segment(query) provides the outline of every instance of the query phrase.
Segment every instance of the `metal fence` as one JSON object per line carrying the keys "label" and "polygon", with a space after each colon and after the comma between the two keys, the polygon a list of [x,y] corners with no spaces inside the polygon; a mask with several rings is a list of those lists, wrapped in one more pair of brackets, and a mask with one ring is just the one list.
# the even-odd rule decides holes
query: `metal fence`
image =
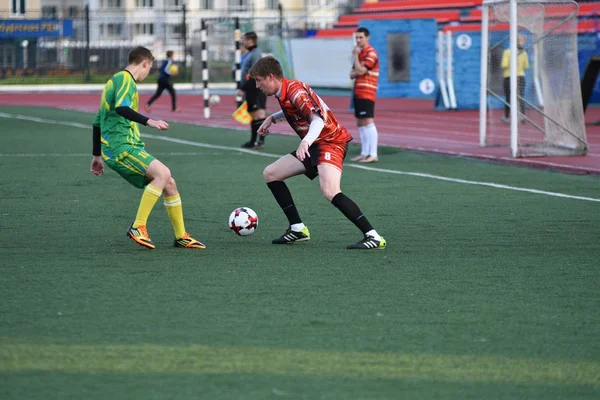
{"label": "metal fence", "polygon": [[[182,79],[189,79],[193,77],[194,58],[198,55],[199,34],[201,20],[210,21],[208,25],[208,45],[209,57],[216,72],[214,77],[231,76],[230,65],[233,61],[234,41],[232,23],[234,17],[240,18],[242,32],[253,30],[258,34],[261,50],[271,53],[284,39],[307,36],[316,29],[330,27],[340,13],[347,12],[347,5],[340,8],[331,0],[321,2],[316,16],[303,10],[289,10],[284,14],[281,9],[269,10],[258,15],[247,10],[197,10],[190,12],[184,6],[167,8],[160,10],[152,9],[147,12],[124,13],[122,9],[95,11],[90,11],[87,5],[83,10],[70,9],[59,12],[55,10],[27,11],[27,19],[9,18],[9,12],[0,11],[0,84],[4,78],[19,76],[81,76],[83,81],[90,81],[93,76],[111,74],[126,65],[128,52],[133,47],[140,45],[151,49],[159,63],[168,49],[175,51],[175,61],[182,66]],[[326,3],[330,7],[322,8]]]}

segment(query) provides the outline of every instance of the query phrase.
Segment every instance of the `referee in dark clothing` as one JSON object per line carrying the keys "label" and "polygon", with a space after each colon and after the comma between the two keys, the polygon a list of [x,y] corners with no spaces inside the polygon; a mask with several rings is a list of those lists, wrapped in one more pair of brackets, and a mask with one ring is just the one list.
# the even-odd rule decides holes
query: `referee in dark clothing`
{"label": "referee in dark clothing", "polygon": [[169,93],[171,97],[172,107],[173,113],[178,111],[176,104],[176,93],[173,85],[171,81],[172,72],[170,68],[173,63],[173,51],[166,51],[166,59],[162,63],[159,69],[159,73],[158,84],[156,91],[152,97],[147,102],[144,107],[147,113],[150,111],[151,104],[162,95],[163,91],[166,89]]}
{"label": "referee in dark clothing", "polygon": [[242,145],[243,148],[250,148],[261,149],[264,145],[264,136],[258,137],[258,129],[265,120],[266,96],[263,92],[256,88],[256,81],[247,74],[256,62],[262,58],[262,53],[257,47],[257,36],[255,32],[246,32],[242,38],[242,44],[248,51],[241,68],[241,87],[235,94],[239,96],[243,95],[246,102],[248,111],[252,118],[251,127],[251,135],[250,140]]}

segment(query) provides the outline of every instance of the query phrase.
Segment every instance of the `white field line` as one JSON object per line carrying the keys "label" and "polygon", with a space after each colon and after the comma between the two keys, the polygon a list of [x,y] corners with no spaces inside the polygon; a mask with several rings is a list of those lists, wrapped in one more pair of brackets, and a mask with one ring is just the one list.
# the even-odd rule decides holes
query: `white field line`
{"label": "white field line", "polygon": [[[489,182],[473,181],[430,174],[417,172],[410,172],[379,168],[350,163],[346,163],[345,167],[355,168],[375,172],[409,176],[431,179],[455,183],[488,187],[499,189],[536,194],[554,197],[595,202],[600,202],[600,198],[594,198],[540,190],[506,185]],[[144,133],[144,138],[159,140],[175,143],[204,148],[224,150],[245,153],[264,157],[277,158],[281,157],[281,155],[229,146],[215,145],[165,136]],[[3,113],[0,112],[0,118],[9,118],[49,124],[70,126],[91,130],[90,124],[83,124],[75,122],[51,120],[23,115]],[[41,154],[34,154],[23,153],[11,156],[24,157],[29,156],[38,157]],[[61,154],[51,153],[47,153],[51,156],[62,156]],[[5,157],[12,155],[4,153],[0,156]],[[182,154],[190,154],[188,153],[179,153]]]}

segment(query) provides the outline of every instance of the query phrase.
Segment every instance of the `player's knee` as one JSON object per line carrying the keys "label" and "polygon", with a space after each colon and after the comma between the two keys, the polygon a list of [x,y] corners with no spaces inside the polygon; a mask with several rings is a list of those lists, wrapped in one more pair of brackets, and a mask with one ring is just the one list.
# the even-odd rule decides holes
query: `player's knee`
{"label": "player's knee", "polygon": [[263,171],[263,176],[266,182],[271,182],[277,180],[276,169],[272,166],[274,165],[268,165]]}
{"label": "player's knee", "polygon": [[341,192],[340,188],[336,186],[330,185],[325,185],[321,187],[321,189],[322,193],[326,199],[330,202],[337,194]]}
{"label": "player's knee", "polygon": [[176,190],[176,182],[173,177],[169,177],[165,186],[165,190],[167,191],[171,191]]}

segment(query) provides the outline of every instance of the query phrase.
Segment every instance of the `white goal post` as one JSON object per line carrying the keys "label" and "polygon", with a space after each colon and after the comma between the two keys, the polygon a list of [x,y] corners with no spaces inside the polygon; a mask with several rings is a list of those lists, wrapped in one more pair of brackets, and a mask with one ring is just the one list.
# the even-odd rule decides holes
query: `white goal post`
{"label": "white goal post", "polygon": [[588,148],[586,137],[579,73],[577,46],[577,20],[578,4],[571,0],[484,0],[482,7],[481,47],[480,142],[481,146],[510,146],[512,157],[575,155],[585,155]]}

